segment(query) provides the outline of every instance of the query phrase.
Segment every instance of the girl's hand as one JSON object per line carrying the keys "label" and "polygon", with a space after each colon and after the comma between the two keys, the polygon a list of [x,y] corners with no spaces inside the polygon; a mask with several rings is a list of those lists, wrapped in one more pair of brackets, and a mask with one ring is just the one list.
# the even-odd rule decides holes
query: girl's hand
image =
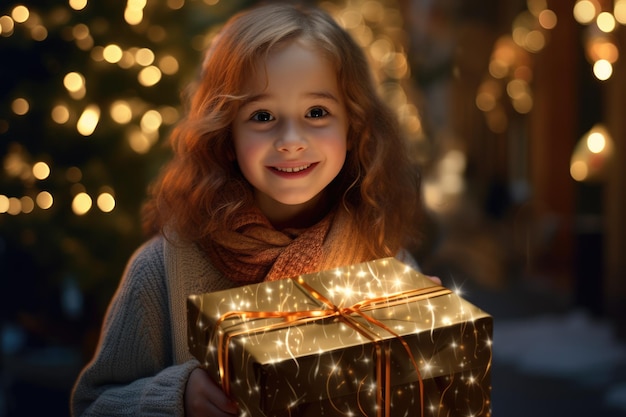
{"label": "girl's hand", "polygon": [[442,285],[442,282],[440,278],[435,276],[430,276],[426,275],[426,277],[430,279],[432,281],[438,285]]}
{"label": "girl's hand", "polygon": [[236,403],[227,397],[218,385],[213,381],[205,370],[200,368],[196,368],[191,372],[185,389],[184,404],[186,417],[230,417],[238,415],[238,407]]}

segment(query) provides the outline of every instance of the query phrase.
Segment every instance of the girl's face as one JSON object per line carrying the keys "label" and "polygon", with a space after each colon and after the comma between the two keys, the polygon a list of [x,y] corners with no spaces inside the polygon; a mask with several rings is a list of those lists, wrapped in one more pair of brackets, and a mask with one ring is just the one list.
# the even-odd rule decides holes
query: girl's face
{"label": "girl's face", "polygon": [[256,201],[262,212],[276,225],[294,225],[300,222],[299,217],[315,213],[320,208],[322,192],[341,170],[346,159],[348,120],[342,94],[337,83],[337,75],[334,66],[320,53],[299,41],[295,41],[269,54],[266,60],[259,62],[255,73],[246,85],[251,97],[241,106],[233,123],[233,136],[237,161],[244,176],[254,187]]}

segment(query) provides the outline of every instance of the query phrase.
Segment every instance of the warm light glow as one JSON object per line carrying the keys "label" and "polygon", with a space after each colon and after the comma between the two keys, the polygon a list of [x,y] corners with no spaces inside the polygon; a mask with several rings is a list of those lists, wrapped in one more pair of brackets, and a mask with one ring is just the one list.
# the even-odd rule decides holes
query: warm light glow
{"label": "warm light glow", "polygon": [[0,34],[2,34],[2,36],[9,36],[13,34],[15,22],[14,21],[10,16],[0,16]]}
{"label": "warm light glow", "polygon": [[87,194],[82,192],[75,196],[72,202],[72,208],[73,212],[77,215],[83,215],[87,213],[91,209],[92,205],[92,201],[91,197]]}
{"label": "warm light glow", "polygon": [[111,194],[107,192],[103,192],[98,196],[97,201],[97,205],[99,209],[103,212],[107,213],[112,212],[115,206],[115,200],[112,194]]}
{"label": "warm light glow", "polygon": [[51,208],[53,204],[53,198],[52,194],[46,191],[42,191],[37,195],[36,200],[37,205],[42,209],[46,210]]}
{"label": "warm light glow", "polygon": [[52,120],[58,124],[64,124],[68,122],[69,120],[70,114],[68,109],[66,105],[60,104],[55,106],[54,106],[51,112],[51,114]]}
{"label": "warm light glow", "polygon": [[141,154],[145,154],[150,150],[152,143],[150,139],[147,134],[138,129],[134,129],[129,132],[128,137],[128,141],[129,145],[136,153]]}
{"label": "warm light glow", "polygon": [[154,52],[151,50],[147,48],[141,48],[136,51],[135,56],[135,61],[140,65],[145,67],[150,65],[154,62],[155,58]]}
{"label": "warm light glow", "polygon": [[525,39],[525,48],[531,52],[539,52],[545,47],[546,41],[544,34],[538,30],[533,30],[528,33]]}
{"label": "warm light glow", "polygon": [[84,110],[77,123],[77,129],[80,134],[84,136],[90,136],[94,132],[97,125],[99,121],[100,115],[100,110],[98,106],[94,104],[90,105]]}
{"label": "warm light glow", "polygon": [[103,50],[103,57],[107,62],[111,63],[115,63],[119,62],[122,58],[123,53],[122,48],[115,44],[108,44]]}
{"label": "warm light glow", "polygon": [[611,13],[607,12],[602,12],[597,16],[596,23],[598,27],[602,32],[609,33],[613,31],[616,27],[616,23],[615,19]]}
{"label": "warm light glow", "polygon": [[157,131],[160,127],[162,123],[162,116],[158,111],[154,110],[149,110],[142,116],[140,124],[142,130],[146,133],[153,133]]}
{"label": "warm light glow", "polygon": [[182,8],[184,6],[185,0],[167,0],[167,5],[170,9],[174,10],[178,10]]}
{"label": "warm light glow", "polygon": [[10,204],[9,202],[9,198],[5,195],[0,194],[0,214],[3,214],[8,212]]}
{"label": "warm light glow", "polygon": [[90,32],[88,26],[82,23],[80,23],[75,25],[72,29],[72,33],[73,37],[77,40],[81,40],[86,39],[90,36]]}
{"label": "warm light glow", "polygon": [[172,75],[177,73],[179,69],[179,65],[178,60],[174,57],[170,55],[167,55],[159,60],[158,65],[159,69],[166,75]]}
{"label": "warm light glow", "polygon": [[591,152],[596,154],[602,152],[605,148],[606,144],[606,140],[602,132],[596,131],[591,133],[590,133],[587,139],[587,147]]}
{"label": "warm light glow", "polygon": [[588,0],[578,0],[574,6],[573,10],[574,18],[581,24],[590,24],[595,18],[597,14],[596,3],[592,1]]}
{"label": "warm light glow", "polygon": [[138,75],[138,80],[140,84],[144,86],[149,87],[153,86],[159,82],[161,78],[161,71],[155,66],[148,66],[141,70]]}
{"label": "warm light glow", "polygon": [[26,7],[22,5],[16,5],[12,11],[11,16],[15,22],[19,23],[23,23],[27,21],[29,17],[30,13],[27,7]]}
{"label": "warm light glow", "polygon": [[110,113],[111,117],[116,123],[121,124],[125,124],[129,123],[132,119],[133,115],[131,106],[127,101],[123,100],[118,100],[113,102],[110,108]]}
{"label": "warm light glow", "polygon": [[48,35],[48,31],[47,30],[44,26],[38,25],[32,28],[30,33],[33,40],[38,41],[42,41],[46,39]]}
{"label": "warm light glow", "polygon": [[588,168],[586,163],[582,161],[576,161],[571,164],[570,169],[570,174],[573,179],[580,182],[584,181],[587,177],[588,173]]}
{"label": "warm light glow", "polygon": [[542,28],[549,30],[553,29],[557,24],[558,19],[556,13],[549,9],[545,9],[538,15],[538,20]]}
{"label": "warm light glow", "polygon": [[626,0],[615,0],[614,3],[614,16],[617,22],[623,25],[626,25]]}
{"label": "warm light glow", "polygon": [[600,59],[594,63],[593,68],[593,72],[596,77],[597,78],[602,81],[608,80],[611,77],[613,70],[612,64],[608,60]]}
{"label": "warm light glow", "polygon": [[137,25],[141,23],[143,19],[143,10],[146,5],[146,0],[128,0],[124,14],[124,18],[126,22],[130,25]]}
{"label": "warm light glow", "polygon": [[592,39],[587,43],[586,47],[586,51],[589,58],[592,62],[594,62],[602,59],[614,64],[619,59],[619,51],[617,46],[609,39],[598,37]]}
{"label": "warm light glow", "polygon": [[33,199],[29,196],[25,196],[20,199],[21,211],[22,213],[26,214],[30,213],[34,210],[35,206],[35,203]]}
{"label": "warm light glow", "polygon": [[85,79],[83,75],[77,72],[69,72],[64,78],[63,83],[68,92],[73,93],[79,92],[85,88]]}
{"label": "warm light glow", "polygon": [[39,180],[43,180],[47,178],[50,174],[50,167],[44,162],[38,162],[33,165],[32,171],[35,178]]}
{"label": "warm light glow", "polygon": [[28,113],[29,109],[30,108],[29,103],[26,99],[22,98],[16,98],[11,104],[11,108],[13,112],[17,115],[22,116]]}
{"label": "warm light glow", "polygon": [[87,0],[69,0],[69,4],[71,8],[77,11],[82,10],[87,6]]}
{"label": "warm light glow", "polygon": [[175,107],[169,106],[164,106],[159,109],[159,111],[162,117],[163,123],[167,125],[171,125],[175,123],[179,120],[180,114],[179,116],[179,112]]}
{"label": "warm light glow", "polygon": [[613,157],[614,148],[613,141],[609,132],[603,124],[595,124],[580,140],[572,153],[570,164],[570,175],[577,181],[600,181],[606,178],[607,171]]}

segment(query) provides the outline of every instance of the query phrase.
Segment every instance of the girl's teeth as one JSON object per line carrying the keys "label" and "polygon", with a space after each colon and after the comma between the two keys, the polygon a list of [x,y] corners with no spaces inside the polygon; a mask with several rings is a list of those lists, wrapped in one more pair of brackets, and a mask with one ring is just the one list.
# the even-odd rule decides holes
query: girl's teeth
{"label": "girl's teeth", "polygon": [[301,171],[306,169],[311,166],[310,165],[310,164],[305,166],[290,168],[284,168],[276,167],[275,169],[282,172],[292,173]]}

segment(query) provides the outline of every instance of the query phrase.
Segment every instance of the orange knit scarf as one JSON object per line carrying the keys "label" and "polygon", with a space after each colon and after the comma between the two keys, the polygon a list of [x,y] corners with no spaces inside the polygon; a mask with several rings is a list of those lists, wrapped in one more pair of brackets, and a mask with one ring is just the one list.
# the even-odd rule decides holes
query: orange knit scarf
{"label": "orange knit scarf", "polygon": [[[276,230],[265,216],[255,207],[238,216],[233,225],[227,230],[222,230],[213,234],[209,244],[204,246],[214,266],[231,280],[241,285],[263,281],[294,277],[302,274],[314,272],[327,268],[365,260],[364,248],[356,243],[349,241],[347,230],[339,232],[340,239],[327,239],[330,229],[335,228],[333,235],[338,235],[336,228],[347,229],[347,222],[336,220],[344,216],[333,212],[311,227],[303,229],[287,229],[280,231]],[[326,254],[332,254],[332,259],[327,259]]]}

